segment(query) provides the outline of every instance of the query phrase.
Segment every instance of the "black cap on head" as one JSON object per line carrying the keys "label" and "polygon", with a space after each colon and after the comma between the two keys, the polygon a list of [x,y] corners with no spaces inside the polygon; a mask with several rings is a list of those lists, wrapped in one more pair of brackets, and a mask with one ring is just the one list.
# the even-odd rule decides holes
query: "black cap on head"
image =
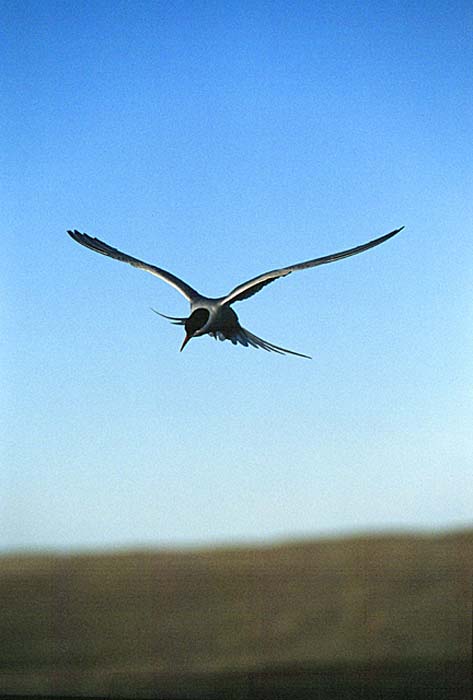
{"label": "black cap on head", "polygon": [[193,336],[197,331],[204,327],[208,320],[210,313],[207,309],[203,308],[199,308],[194,311],[185,321],[184,325],[186,330],[186,336],[182,345],[180,349],[182,351],[186,344]]}

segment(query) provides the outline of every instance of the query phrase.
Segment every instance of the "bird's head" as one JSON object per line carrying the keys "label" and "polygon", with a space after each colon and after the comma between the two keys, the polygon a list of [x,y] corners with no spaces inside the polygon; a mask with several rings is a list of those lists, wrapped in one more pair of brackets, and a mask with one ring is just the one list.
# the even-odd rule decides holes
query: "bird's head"
{"label": "bird's head", "polygon": [[180,351],[182,351],[187,343],[191,338],[202,334],[198,332],[201,331],[207,323],[210,315],[209,311],[204,308],[198,308],[185,320],[184,324],[186,332],[185,338],[181,346]]}

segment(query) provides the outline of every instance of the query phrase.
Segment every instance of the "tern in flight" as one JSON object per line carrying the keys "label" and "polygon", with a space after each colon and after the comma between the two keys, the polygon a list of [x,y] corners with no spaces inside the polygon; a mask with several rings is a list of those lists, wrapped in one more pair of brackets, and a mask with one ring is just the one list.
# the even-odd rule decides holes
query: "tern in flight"
{"label": "tern in flight", "polygon": [[91,250],[147,271],[173,286],[190,302],[190,315],[186,317],[171,317],[152,310],[176,324],[184,326],[186,334],[180,349],[181,352],[190,339],[208,334],[216,339],[229,340],[233,343],[260,348],[282,354],[287,353],[310,359],[310,356],[277,346],[256,336],[240,325],[237,315],[231,307],[236,302],[243,301],[258,292],[266,285],[293,272],[333,262],[361,253],[386,241],[401,231],[404,226],[371,241],[344,251],[270,271],[257,276],[239,285],[224,297],[210,298],[202,295],[181,279],[165,270],[130,256],[87,234],[69,230],[68,234],[76,241]]}

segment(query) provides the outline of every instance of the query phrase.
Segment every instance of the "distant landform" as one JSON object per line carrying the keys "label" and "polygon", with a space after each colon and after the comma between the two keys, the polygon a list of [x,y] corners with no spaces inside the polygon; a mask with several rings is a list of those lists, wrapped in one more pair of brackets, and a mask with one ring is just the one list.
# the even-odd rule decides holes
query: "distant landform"
{"label": "distant landform", "polygon": [[359,536],[248,547],[79,554],[12,554],[0,556],[0,693],[27,694],[153,698],[288,698],[364,698],[393,698],[470,700],[471,694],[472,606],[473,584],[473,529],[428,536],[415,534]]}

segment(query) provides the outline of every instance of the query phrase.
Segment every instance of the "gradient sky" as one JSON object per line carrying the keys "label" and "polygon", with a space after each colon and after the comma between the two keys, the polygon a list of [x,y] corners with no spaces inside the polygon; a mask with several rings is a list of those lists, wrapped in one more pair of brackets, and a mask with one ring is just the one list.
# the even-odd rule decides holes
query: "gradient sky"
{"label": "gradient sky", "polygon": [[[2,214],[2,466],[0,476],[0,549],[95,547],[253,541],[389,528],[446,528],[473,522],[473,305],[472,186],[473,80],[472,8],[469,2],[43,2],[1,2],[2,125],[0,207]],[[270,341],[313,356],[312,362],[199,338],[178,353],[184,332],[151,313],[150,306],[170,315],[186,315],[188,304],[175,290],[150,275],[82,248],[66,236],[67,227],[88,232],[131,254],[175,272],[206,295],[217,296],[261,272],[357,245],[405,224],[402,234],[364,255],[286,277],[235,308],[243,325]]]}

